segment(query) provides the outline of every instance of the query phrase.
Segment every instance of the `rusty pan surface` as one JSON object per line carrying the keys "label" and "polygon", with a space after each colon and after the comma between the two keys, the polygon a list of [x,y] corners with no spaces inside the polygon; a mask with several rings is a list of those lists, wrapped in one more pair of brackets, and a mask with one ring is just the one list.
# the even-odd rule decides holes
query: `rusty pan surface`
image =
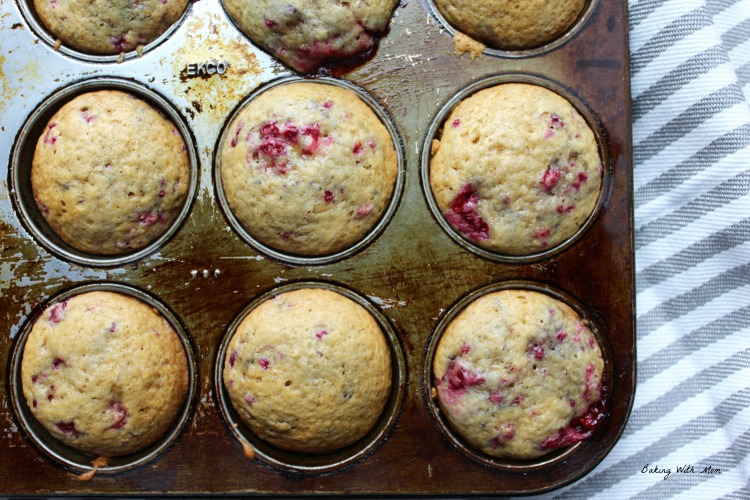
{"label": "rusty pan surface", "polygon": [[[332,259],[287,261],[248,243],[227,218],[216,185],[215,152],[229,117],[251,93],[290,75],[289,71],[248,41],[230,21],[217,0],[193,2],[178,25],[161,39],[124,58],[82,58],[67,49],[54,50],[52,38],[41,30],[28,0],[0,0],[0,327],[0,495],[282,494],[485,495],[536,493],[553,489],[585,476],[611,451],[625,427],[635,393],[634,265],[630,96],[625,0],[592,0],[572,31],[547,48],[515,53],[488,50],[476,59],[455,54],[451,32],[427,0],[403,2],[395,11],[390,29],[373,58],[340,78],[363,92],[389,121],[403,161],[397,196],[386,219],[363,246]],[[528,258],[506,259],[481,252],[447,232],[424,190],[426,146],[458,94],[501,81],[529,81],[548,86],[576,103],[595,131],[604,163],[604,189],[599,207],[582,231],[559,249]],[[604,351],[607,395],[606,416],[591,439],[531,463],[492,460],[472,452],[450,434],[432,400],[429,360],[437,327],[471,296],[510,285],[541,291],[570,302],[593,324]],[[194,389],[179,427],[157,451],[101,469],[88,483],[76,480],[92,466],[56,446],[37,442],[17,382],[17,353],[31,324],[47,304],[89,288],[124,289],[159,306],[184,335],[183,343],[193,354]],[[296,456],[262,448],[253,460],[246,457],[242,444],[248,431],[234,424],[215,368],[228,332],[239,317],[260,298],[302,283],[341,290],[374,312],[389,341],[394,367],[394,388],[381,420],[362,444],[327,457]],[[60,246],[44,227],[29,196],[29,139],[41,124],[31,119],[53,113],[56,98],[81,87],[114,85],[138,89],[177,120],[191,151],[194,172],[188,206],[171,233],[152,247],[124,259],[88,259]]]}

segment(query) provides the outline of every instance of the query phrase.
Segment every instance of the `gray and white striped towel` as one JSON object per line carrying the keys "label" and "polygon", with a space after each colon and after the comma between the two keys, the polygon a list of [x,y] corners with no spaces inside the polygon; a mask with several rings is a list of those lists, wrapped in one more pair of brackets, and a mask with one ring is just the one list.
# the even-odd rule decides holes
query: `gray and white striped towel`
{"label": "gray and white striped towel", "polygon": [[635,210],[638,382],[633,412],[623,436],[608,457],[586,478],[546,496],[558,498],[709,498],[750,499],[750,0],[629,0],[629,11],[632,82]]}

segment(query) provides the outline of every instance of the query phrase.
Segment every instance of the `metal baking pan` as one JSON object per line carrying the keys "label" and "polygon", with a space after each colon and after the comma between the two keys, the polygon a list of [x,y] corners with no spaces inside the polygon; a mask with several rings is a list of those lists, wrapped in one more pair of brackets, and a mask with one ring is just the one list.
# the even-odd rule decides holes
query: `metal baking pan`
{"label": "metal baking pan", "polygon": [[[287,260],[251,243],[236,230],[223,208],[215,176],[216,149],[229,117],[249,96],[292,75],[239,32],[216,0],[192,3],[178,25],[138,54],[116,57],[86,57],[55,45],[34,16],[30,0],[0,1],[0,159],[0,374],[0,495],[145,495],[159,493],[204,495],[255,494],[505,495],[544,492],[572,482],[590,472],[612,449],[625,427],[635,392],[635,331],[631,121],[625,0],[591,1],[571,31],[546,47],[522,52],[487,51],[475,59],[455,54],[451,30],[428,0],[401,3],[375,56],[339,78],[343,85],[359,89],[390,124],[404,160],[398,193],[388,215],[365,244],[333,258],[309,261]],[[533,462],[496,461],[470,451],[445,425],[430,395],[430,352],[441,327],[472,296],[511,285],[547,292],[571,304],[595,326],[606,357],[606,415],[592,439]],[[594,130],[605,165],[604,190],[595,214],[574,238],[552,251],[520,259],[499,258],[472,247],[444,226],[425,187],[426,150],[442,119],[460,96],[489,83],[521,80],[545,85],[573,100]],[[76,480],[94,467],[83,458],[39,440],[21,400],[16,373],[17,354],[29,326],[48,303],[92,287],[125,290],[162,308],[184,334],[183,342],[194,356],[195,390],[185,408],[185,420],[158,450],[99,469],[89,482]],[[383,417],[366,441],[339,455],[321,458],[278,454],[256,442],[259,453],[249,459],[242,446],[253,439],[227,408],[215,367],[228,333],[239,316],[261,298],[304,283],[341,290],[373,311],[390,340],[396,384]],[[29,138],[63,98],[85,88],[115,85],[137,90],[177,121],[191,152],[194,174],[189,204],[171,232],[148,249],[119,259],[91,259],[61,245],[47,229],[31,201],[28,184]]]}

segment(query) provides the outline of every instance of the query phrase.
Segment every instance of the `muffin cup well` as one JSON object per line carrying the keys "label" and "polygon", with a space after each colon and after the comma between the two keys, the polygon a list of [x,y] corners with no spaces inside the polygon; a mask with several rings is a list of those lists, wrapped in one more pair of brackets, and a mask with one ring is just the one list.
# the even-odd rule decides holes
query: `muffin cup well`
{"label": "muffin cup well", "polygon": [[[605,134],[598,120],[586,104],[561,86],[543,77],[524,73],[511,73],[491,76],[477,81],[465,87],[452,96],[440,109],[431,122],[423,142],[420,157],[420,174],[423,192],[433,217],[446,233],[457,243],[468,250],[482,257],[499,262],[523,264],[542,260],[562,252],[577,242],[595,222],[606,205],[611,189],[612,165]],[[592,212],[574,234],[560,243],[539,252],[522,255],[505,254],[484,248],[471,241],[451,226],[441,211],[436,201],[430,184],[431,152],[433,140],[439,137],[447,119],[452,111],[460,102],[481,90],[507,83],[519,83],[535,85],[551,91],[567,100],[586,122],[593,133],[597,144],[603,169],[599,197]]]}
{"label": "muffin cup well", "polygon": [[[395,330],[388,320],[373,304],[357,293],[341,286],[325,282],[311,281],[302,281],[284,285],[273,289],[254,299],[230,324],[218,350],[214,366],[214,380],[220,411],[231,431],[240,442],[253,448],[256,456],[273,467],[290,473],[317,474],[340,472],[369,457],[387,440],[397,423],[404,405],[408,383],[406,360]],[[310,454],[288,451],[275,446],[257,437],[239,417],[232,405],[223,380],[224,365],[228,346],[238,327],[250,312],[264,302],[280,294],[304,288],[316,288],[336,292],[352,300],[367,310],[377,322],[387,342],[391,357],[392,376],[390,393],[382,412],[372,429],[358,441],[342,449],[322,454]]]}
{"label": "muffin cup well", "polygon": [[87,53],[62,44],[58,46],[57,40],[40,19],[33,4],[33,0],[19,0],[17,4],[22,15],[33,33],[38,37],[55,52],[87,63],[106,63],[113,64],[138,58],[156,48],[173,35],[187,17],[193,2],[188,3],[187,7],[178,20],[152,41],[142,46],[141,51],[133,50],[120,54],[97,54]]}
{"label": "muffin cup well", "polygon": [[[590,21],[597,9],[599,0],[588,0],[575,21],[558,36],[543,45],[531,48],[514,50],[497,48],[488,46],[484,49],[483,54],[500,58],[518,59],[529,58],[540,56],[557,49],[564,45],[578,34]],[[434,0],[427,0],[426,3],[430,12],[451,37],[457,33],[462,31],[449,23],[434,3]]]}
{"label": "muffin cup well", "polygon": [[[357,86],[347,81],[328,77],[320,77],[310,81],[293,75],[279,79],[259,88],[247,96],[236,108],[227,119],[215,146],[213,178],[216,189],[216,196],[228,222],[238,235],[248,244],[256,250],[278,261],[293,265],[319,265],[331,263],[351,256],[360,251],[377,239],[389,223],[397,208],[401,198],[405,181],[405,155],[403,142],[392,119],[387,112],[373,97]],[[390,134],[397,157],[398,167],[395,186],[389,202],[379,221],[365,234],[363,238],[349,247],[329,255],[310,256],[296,255],[278,250],[263,243],[249,233],[234,214],[227,200],[222,182],[221,150],[229,132],[229,126],[235,118],[254,98],[275,87],[299,82],[316,83],[334,85],[354,92],[375,114]]]}
{"label": "muffin cup well", "polygon": [[[197,190],[199,164],[195,141],[185,121],[175,107],[162,96],[138,83],[118,78],[103,77],[78,82],[57,91],[42,102],[30,115],[19,132],[11,154],[9,182],[12,200],[18,216],[26,228],[39,243],[50,252],[65,260],[86,266],[99,267],[110,267],[123,265],[138,260],[160,248],[177,232],[189,213]],[[37,140],[41,135],[48,121],[63,105],[81,94],[100,90],[117,90],[129,93],[145,101],[169,119],[181,135],[187,149],[190,166],[189,186],[184,205],[173,224],[158,238],[143,248],[117,255],[96,255],[79,250],[64,242],[49,226],[35,202],[31,182],[32,163]]]}
{"label": "muffin cup well", "polygon": [[[154,461],[166,452],[178,439],[191,417],[197,390],[198,367],[190,338],[175,314],[153,296],[132,287],[115,283],[96,283],[78,286],[61,293],[44,303],[26,320],[11,354],[10,363],[9,391],[12,405],[20,427],[34,446],[52,461],[75,473],[90,473],[95,470],[98,475],[110,475],[130,471]],[[24,396],[21,374],[24,347],[34,324],[46,307],[66,300],[74,296],[93,291],[105,291],[119,293],[139,300],[154,308],[173,328],[185,351],[188,371],[188,386],[183,405],[167,433],[151,445],[143,450],[126,456],[108,458],[106,465],[94,467],[91,462],[98,457],[83,453],[58,441],[37,421],[30,409]]]}
{"label": "muffin cup well", "polygon": [[[617,396],[612,382],[615,378],[615,373],[613,357],[606,335],[598,319],[588,312],[584,306],[570,295],[541,283],[526,281],[508,281],[486,285],[466,294],[448,309],[439,320],[432,333],[425,348],[425,361],[422,374],[422,392],[427,409],[436,427],[451,446],[472,460],[494,470],[520,472],[544,469],[558,465],[577,453],[583,452],[591,440],[595,440],[605,434],[604,428],[610,411],[613,406],[612,402]],[[604,363],[602,379],[602,398],[604,414],[598,421],[591,438],[553,451],[536,459],[520,460],[494,457],[477,450],[452,428],[442,410],[435,394],[436,389],[433,371],[433,363],[437,347],[444,331],[461,312],[474,301],[484,296],[502,290],[526,290],[545,294],[571,307],[589,326],[599,345]]]}

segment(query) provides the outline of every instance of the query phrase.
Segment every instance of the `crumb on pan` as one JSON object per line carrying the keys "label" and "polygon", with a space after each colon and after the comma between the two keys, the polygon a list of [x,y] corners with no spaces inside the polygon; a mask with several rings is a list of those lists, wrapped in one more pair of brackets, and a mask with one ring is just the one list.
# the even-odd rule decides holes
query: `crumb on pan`
{"label": "crumb on pan", "polygon": [[108,458],[100,456],[95,459],[92,463],[93,469],[85,473],[78,476],[77,480],[83,482],[87,482],[93,479],[99,467],[106,467],[108,464]]}
{"label": "crumb on pan", "polygon": [[435,155],[439,149],[440,147],[440,141],[436,139],[433,139],[431,146],[431,155]]}
{"label": "crumb on pan", "polygon": [[245,457],[250,460],[254,460],[255,458],[255,451],[254,447],[245,441],[241,439],[241,443]]}
{"label": "crumb on pan", "polygon": [[487,47],[480,42],[471,38],[463,33],[456,31],[454,35],[454,43],[456,55],[460,56],[468,52],[472,60],[481,55]]}

